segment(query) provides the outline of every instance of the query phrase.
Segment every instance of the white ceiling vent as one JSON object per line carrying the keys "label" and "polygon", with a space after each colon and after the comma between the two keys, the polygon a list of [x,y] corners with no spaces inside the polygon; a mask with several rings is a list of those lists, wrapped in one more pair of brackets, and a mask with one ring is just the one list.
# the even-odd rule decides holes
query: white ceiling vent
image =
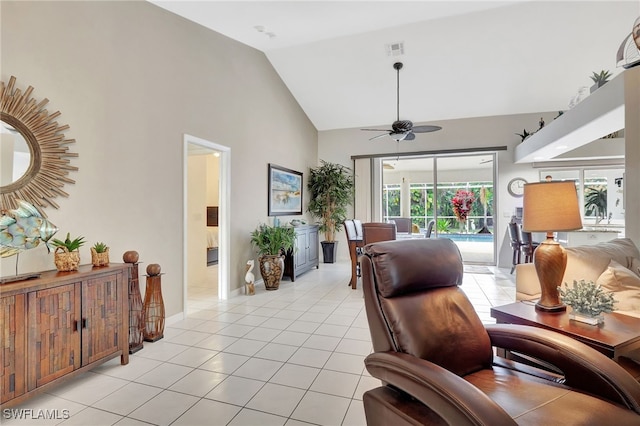
{"label": "white ceiling vent", "polygon": [[402,42],[394,42],[396,43],[391,43],[386,45],[386,48],[387,56],[400,56],[404,54],[404,43]]}

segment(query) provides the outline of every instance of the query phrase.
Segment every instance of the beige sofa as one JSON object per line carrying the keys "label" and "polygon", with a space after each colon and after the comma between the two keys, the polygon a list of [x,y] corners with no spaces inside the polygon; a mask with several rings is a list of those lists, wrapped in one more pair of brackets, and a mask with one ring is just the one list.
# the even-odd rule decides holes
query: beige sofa
{"label": "beige sofa", "polygon": [[[617,312],[640,318],[640,251],[630,238],[621,238],[589,246],[583,246],[567,248],[567,266],[562,283],[572,284],[574,280],[578,281],[582,280],[595,282],[599,284],[607,291],[614,292],[614,297],[618,302],[614,305]],[[536,272],[532,263],[516,265],[516,300],[527,300],[539,298],[540,294],[540,287]]]}

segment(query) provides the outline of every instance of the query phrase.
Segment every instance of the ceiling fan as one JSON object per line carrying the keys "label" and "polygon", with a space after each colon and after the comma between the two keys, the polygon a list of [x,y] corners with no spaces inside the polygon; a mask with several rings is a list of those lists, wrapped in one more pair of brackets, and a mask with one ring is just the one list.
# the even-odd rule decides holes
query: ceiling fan
{"label": "ceiling fan", "polygon": [[412,122],[408,120],[400,120],[399,115],[399,73],[403,66],[402,62],[397,62],[393,64],[393,68],[397,71],[397,120],[393,122],[390,129],[360,129],[364,131],[369,131],[386,132],[368,139],[371,140],[388,135],[397,142],[404,140],[415,140],[415,133],[426,133],[441,130],[440,126],[425,125],[421,126],[416,126],[414,127]]}

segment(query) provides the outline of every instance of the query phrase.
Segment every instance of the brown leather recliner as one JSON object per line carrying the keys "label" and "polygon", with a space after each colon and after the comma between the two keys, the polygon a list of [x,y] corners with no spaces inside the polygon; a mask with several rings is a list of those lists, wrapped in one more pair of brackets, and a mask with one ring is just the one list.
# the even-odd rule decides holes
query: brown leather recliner
{"label": "brown leather recliner", "polygon": [[[365,392],[363,400],[368,425],[438,424],[463,425],[605,425],[640,425],[640,384],[612,360],[584,344],[555,332],[527,326],[496,324],[483,325],[462,289],[463,266],[458,247],[449,239],[413,239],[375,243],[365,247],[361,262],[365,304],[374,350],[365,360],[367,371],[382,382],[382,386]],[[562,375],[494,355],[493,347],[499,347],[546,362],[561,371]]]}

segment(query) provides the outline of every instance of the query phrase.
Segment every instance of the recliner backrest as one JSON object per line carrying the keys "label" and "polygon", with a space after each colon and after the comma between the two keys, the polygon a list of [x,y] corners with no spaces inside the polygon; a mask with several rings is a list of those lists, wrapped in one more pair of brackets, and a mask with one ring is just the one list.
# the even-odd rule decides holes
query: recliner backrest
{"label": "recliner backrest", "polygon": [[364,247],[365,257],[361,260],[366,309],[375,352],[394,351],[407,353],[435,363],[459,375],[464,375],[490,366],[492,362],[492,350],[488,335],[482,323],[465,294],[458,286],[462,283],[463,267],[460,253],[456,245],[449,239],[411,239],[376,243]]}

